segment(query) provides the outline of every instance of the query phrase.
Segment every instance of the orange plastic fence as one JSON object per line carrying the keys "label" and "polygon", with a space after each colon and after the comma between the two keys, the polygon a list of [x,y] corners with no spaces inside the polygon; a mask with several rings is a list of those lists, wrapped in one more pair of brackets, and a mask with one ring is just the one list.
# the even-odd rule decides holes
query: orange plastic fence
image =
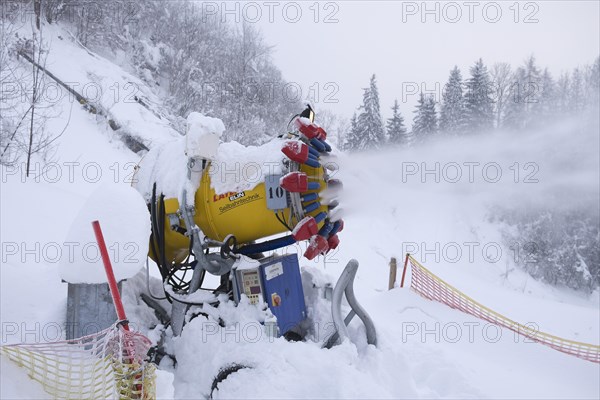
{"label": "orange plastic fence", "polygon": [[516,322],[482,305],[438,277],[427,269],[411,256],[407,256],[411,266],[411,289],[428,299],[437,301],[486,321],[511,330],[532,340],[550,347],[556,350],[596,363],[600,363],[600,346],[569,340],[536,330]]}
{"label": "orange plastic fence", "polygon": [[156,398],[155,390],[156,378],[154,364],[147,362],[145,358],[151,344],[150,340],[141,334],[123,329],[119,324],[96,334],[76,339],[51,343],[19,344],[1,346],[0,353],[27,370],[30,378],[41,383],[45,391],[56,399],[91,399],[148,400]]}

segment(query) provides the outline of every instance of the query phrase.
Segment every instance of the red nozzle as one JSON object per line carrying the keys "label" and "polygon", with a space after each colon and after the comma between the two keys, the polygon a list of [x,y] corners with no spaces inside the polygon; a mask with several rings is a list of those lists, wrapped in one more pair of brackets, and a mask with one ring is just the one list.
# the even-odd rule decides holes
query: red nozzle
{"label": "red nozzle", "polygon": [[317,138],[324,141],[327,137],[327,133],[326,132],[322,127],[318,127],[317,130]]}
{"label": "red nozzle", "polygon": [[340,240],[337,234],[328,238],[327,242],[328,244],[329,250],[327,251],[333,250],[339,246]]}
{"label": "red nozzle", "polygon": [[308,123],[301,118],[296,118],[295,123],[299,131],[305,136],[309,139],[311,139],[317,137],[320,133],[319,129],[323,130],[315,124],[313,123]]}
{"label": "red nozzle", "polygon": [[297,141],[289,141],[284,144],[284,147],[280,150],[291,160],[299,163],[304,164],[308,158],[309,153],[309,149],[307,145],[301,142]]}
{"label": "red nozzle", "polygon": [[296,241],[308,240],[314,235],[318,234],[318,226],[316,220],[312,217],[308,216],[303,219],[297,224],[292,232],[292,235]]}
{"label": "red nozzle", "polygon": [[280,186],[289,192],[304,192],[308,190],[308,178],[306,174],[301,172],[291,172],[280,178]]}
{"label": "red nozzle", "polygon": [[315,235],[311,237],[307,250],[306,250],[303,256],[309,260],[314,259],[317,255],[325,253],[328,249],[328,242],[323,236],[319,235]]}

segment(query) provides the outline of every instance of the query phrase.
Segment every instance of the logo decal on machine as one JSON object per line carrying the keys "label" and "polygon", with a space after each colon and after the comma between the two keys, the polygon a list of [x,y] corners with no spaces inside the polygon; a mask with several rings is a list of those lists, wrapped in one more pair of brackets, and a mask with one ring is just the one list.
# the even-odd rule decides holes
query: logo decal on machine
{"label": "logo decal on machine", "polygon": [[245,197],[245,192],[240,192],[238,193],[233,195],[229,197],[229,201],[234,201],[239,199],[243,197]]}
{"label": "logo decal on machine", "polygon": [[236,192],[226,192],[228,193],[220,194],[214,194],[213,197],[213,202],[216,202],[221,200],[226,199],[232,196],[236,195]]}
{"label": "logo decal on machine", "polygon": [[222,214],[235,208],[244,205],[257,201],[263,198],[259,193],[256,193],[246,196],[245,192],[241,192],[239,193],[235,193],[228,198],[229,202],[223,206],[219,207],[219,213]]}

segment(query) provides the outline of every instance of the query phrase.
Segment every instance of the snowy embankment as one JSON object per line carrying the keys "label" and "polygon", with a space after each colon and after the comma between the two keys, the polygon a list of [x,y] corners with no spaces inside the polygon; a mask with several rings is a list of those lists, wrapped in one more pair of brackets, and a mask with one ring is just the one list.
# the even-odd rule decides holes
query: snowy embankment
{"label": "snowy embankment", "polygon": [[[598,186],[588,186],[597,174],[597,146],[583,147],[578,170],[555,168],[582,150],[578,143],[563,139],[569,132],[569,125],[552,132],[507,140],[494,136],[480,139],[476,148],[460,138],[432,146],[340,157],[339,177],[344,181],[345,230],[340,234],[341,248],[326,258],[312,263],[302,259],[309,312],[315,324],[307,342],[292,343],[257,335],[256,310],[245,304],[236,309],[227,304],[218,309],[225,322],[239,322],[223,329],[210,318],[198,317],[191,321],[179,339],[169,339],[168,347],[178,358],[177,370],[164,361],[158,380],[158,398],[199,398],[210,393],[212,380],[222,366],[236,362],[252,367],[235,372],[219,385],[215,398],[596,398],[600,397],[600,366],[515,337],[513,332],[498,329],[472,317],[423,299],[405,288],[387,292],[388,259],[408,251],[438,275],[482,303],[518,321],[536,323],[543,332],[597,344],[600,332],[597,299],[548,287],[525,276],[515,268],[512,256],[503,245],[502,225],[489,219],[489,210],[498,204],[528,205],[540,200],[562,202],[561,193],[576,193],[578,202],[598,197]],[[1,214],[2,257],[0,299],[3,344],[31,341],[54,341],[62,338],[66,312],[67,284],[61,283],[56,252],[68,236],[69,229],[85,203],[101,185],[127,185],[139,157],[114,138],[112,131],[74,103],[70,123],[58,144],[52,168],[43,169],[37,161],[33,164],[45,175],[24,180],[22,170],[2,167]],[[360,266],[355,284],[358,299],[371,314],[378,330],[379,348],[367,347],[363,328],[354,320],[349,331],[356,344],[346,343],[327,351],[319,348],[329,330],[328,305],[310,283],[334,282],[350,258],[359,259]],[[79,78],[95,75],[94,80],[133,80],[113,64],[107,70],[71,62],[91,57],[98,65],[110,62],[93,57],[64,37],[56,51],[69,51],[70,63],[53,62],[55,74],[69,76],[72,68],[81,68]],[[136,295],[146,290],[144,275],[139,275],[125,283],[123,297],[129,319],[155,341],[161,328],[155,316]],[[2,358],[1,398],[44,398],[41,388],[27,381],[24,373]],[[465,176],[468,172],[465,162],[480,162],[472,184],[467,176],[457,183],[431,181],[432,174],[421,179],[422,163],[459,163]],[[515,183],[510,166],[519,161],[522,174],[524,162],[538,162],[538,184]],[[489,162],[499,163],[505,178],[495,183],[485,181],[480,167]],[[144,129],[150,141],[162,140],[163,125],[145,122]],[[498,243],[503,251],[500,259],[492,263],[481,249],[495,249]],[[61,104],[65,120],[72,105],[66,97]],[[448,243],[456,243],[463,253],[458,258],[452,253]],[[159,284],[152,280],[153,294],[160,294]],[[436,249],[436,242],[440,247],[425,258],[424,249]],[[551,151],[560,142],[561,154]],[[411,174],[416,163],[419,175]],[[470,260],[469,245],[475,250]],[[64,121],[51,121],[61,127]]]}

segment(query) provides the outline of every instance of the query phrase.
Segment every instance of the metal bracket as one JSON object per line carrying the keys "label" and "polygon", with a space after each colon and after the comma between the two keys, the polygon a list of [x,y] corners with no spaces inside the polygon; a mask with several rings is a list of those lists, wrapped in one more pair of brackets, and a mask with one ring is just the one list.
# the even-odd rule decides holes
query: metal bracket
{"label": "metal bracket", "polygon": [[[202,278],[205,271],[218,276],[228,273],[231,269],[233,262],[212,258],[204,253],[203,242],[201,238],[201,230],[194,221],[195,206],[188,204],[187,200],[188,194],[186,185],[184,185],[181,196],[181,206],[180,210],[187,229],[187,233],[192,241],[192,249],[197,262],[189,286],[188,294],[196,292],[200,287]],[[185,321],[185,316],[190,306],[174,299],[171,314],[171,325],[174,333],[177,337],[181,334]],[[190,157],[188,161],[188,172],[187,177],[190,184],[195,179],[199,180],[205,168],[205,160],[202,160],[202,168],[197,171],[193,169],[196,163],[200,161]]]}
{"label": "metal bracket", "polygon": [[[359,317],[365,326],[366,329],[367,343],[373,345],[377,346],[377,337],[375,327],[371,318],[358,302],[355,296],[353,286],[354,281],[359,264],[355,259],[351,259],[348,263],[337,282],[333,290],[332,307],[332,313],[334,326],[336,330],[333,335],[329,337],[323,347],[330,348],[337,343],[349,339],[347,326],[356,314]],[[341,304],[344,294],[351,308],[351,310],[345,318],[342,319]]]}

